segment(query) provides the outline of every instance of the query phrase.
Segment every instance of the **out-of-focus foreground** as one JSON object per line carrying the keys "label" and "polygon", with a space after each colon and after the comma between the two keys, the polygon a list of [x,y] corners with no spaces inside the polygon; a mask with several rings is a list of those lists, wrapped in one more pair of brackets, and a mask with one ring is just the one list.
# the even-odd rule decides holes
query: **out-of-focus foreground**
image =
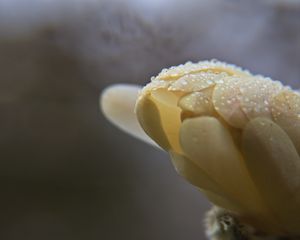
{"label": "out-of-focus foreground", "polygon": [[202,218],[209,205],[203,196],[176,174],[166,154],[143,144],[121,132],[107,122],[99,111],[98,100],[99,94],[104,87],[113,83],[131,83],[143,85],[163,68],[190,60],[194,61],[215,58],[240,65],[254,72],[270,76],[296,88],[300,88],[300,5],[299,1],[250,1],[241,3],[237,1],[193,0],[187,2],[178,0],[150,1],[129,0],[125,1],[93,0],[36,1],[0,0],[0,155],[0,183],[1,195],[0,238],[6,240],[64,239],[81,240],[98,239],[179,239],[204,239]]}

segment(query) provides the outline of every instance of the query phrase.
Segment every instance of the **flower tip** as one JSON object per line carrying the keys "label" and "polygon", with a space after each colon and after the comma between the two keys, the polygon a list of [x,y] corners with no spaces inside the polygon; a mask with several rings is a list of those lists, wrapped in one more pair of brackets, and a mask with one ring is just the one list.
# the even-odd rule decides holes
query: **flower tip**
{"label": "flower tip", "polygon": [[149,144],[157,146],[144,132],[140,126],[137,119],[134,111],[137,98],[141,87],[136,85],[126,84],[115,84],[105,88],[100,96],[100,108],[105,117],[112,123],[120,129],[129,134]]}

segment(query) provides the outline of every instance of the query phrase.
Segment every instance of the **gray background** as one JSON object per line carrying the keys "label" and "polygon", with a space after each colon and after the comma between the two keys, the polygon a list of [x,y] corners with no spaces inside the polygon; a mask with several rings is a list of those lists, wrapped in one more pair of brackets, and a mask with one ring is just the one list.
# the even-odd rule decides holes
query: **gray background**
{"label": "gray background", "polygon": [[98,107],[99,95],[103,88],[113,83],[127,83],[144,84],[164,67],[175,65],[190,60],[195,61],[214,58],[234,63],[250,70],[279,80],[300,89],[300,5],[298,1],[219,1],[215,0],[189,1],[170,0],[154,1],[55,0],[35,1],[0,0],[0,205],[0,239],[8,240],[67,239],[77,240],[108,239],[152,239],[205,239],[202,221],[204,213],[210,206],[203,196],[176,174],[170,163],[167,155],[120,132],[105,120]]}

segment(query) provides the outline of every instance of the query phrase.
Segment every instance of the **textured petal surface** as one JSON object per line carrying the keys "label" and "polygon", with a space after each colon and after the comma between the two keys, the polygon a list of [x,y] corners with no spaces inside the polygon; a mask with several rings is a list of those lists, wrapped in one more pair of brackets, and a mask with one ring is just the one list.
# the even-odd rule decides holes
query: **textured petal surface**
{"label": "textured petal surface", "polygon": [[214,89],[213,96],[213,103],[216,110],[226,121],[230,125],[237,128],[243,128],[248,121],[248,118],[242,109],[241,104],[242,93],[238,86],[247,80],[236,77],[228,77],[221,83],[217,84]]}
{"label": "textured petal surface", "polygon": [[[236,66],[213,60],[194,63],[188,63],[167,69],[163,69],[159,75],[151,78],[151,82],[143,88],[137,101],[136,110],[139,122],[149,136],[163,148],[171,154],[172,161],[178,173],[200,189],[215,204],[237,213],[240,219],[260,230],[271,233],[299,233],[300,211],[300,202],[297,194],[300,190],[297,174],[300,170],[299,166],[300,140],[300,94],[288,87],[284,86],[279,82],[258,75],[254,76]],[[268,129],[259,129],[259,124],[253,120],[259,117],[278,125]],[[271,180],[276,178],[276,184],[270,187]],[[267,137],[281,139],[276,142],[271,141]],[[275,186],[284,190],[278,190]]]}
{"label": "textured petal surface", "polygon": [[272,212],[274,217],[285,231],[300,234],[300,210],[299,206],[300,202],[300,161],[299,156],[292,142],[287,134],[275,123],[267,119],[261,118],[257,118],[248,123],[243,135],[243,148],[245,156],[245,163],[262,197]]}
{"label": "textured petal surface", "polygon": [[219,73],[219,74],[208,72],[200,72],[196,74],[188,74],[183,76],[177,80],[173,82],[170,85],[168,89],[172,91],[180,91],[187,92],[202,91],[202,90],[213,86],[219,82],[221,82],[224,77],[228,76],[228,74],[224,73]]}
{"label": "textured petal surface", "polygon": [[187,62],[187,63],[174,67],[172,67],[168,69],[163,69],[159,75],[157,77],[158,79],[167,80],[172,80],[177,79],[187,74],[196,74],[202,72],[222,73],[226,73],[230,75],[250,76],[251,74],[247,71],[245,71],[238,67],[234,65],[213,60],[211,61],[203,61],[196,63]]}
{"label": "textured petal surface", "polygon": [[210,116],[215,114],[216,112],[213,105],[211,98],[213,88],[207,88],[207,89],[197,92],[190,93],[186,95],[179,100],[178,105],[183,111],[183,113],[189,113],[189,115],[194,116],[206,115]]}
{"label": "textured petal surface", "polygon": [[242,94],[240,101],[241,101],[241,106],[244,112],[249,119],[252,119],[258,117],[263,117],[271,119],[272,114],[271,113],[271,109],[270,107],[271,103],[271,99],[281,91],[282,91],[283,87],[281,83],[277,81],[272,81],[270,78],[256,77],[254,78],[244,79],[244,81],[240,81],[239,89]]}
{"label": "textured petal surface", "polygon": [[284,129],[292,140],[299,154],[300,154],[300,94],[298,93],[287,90],[283,91],[272,99],[272,113],[274,121]]}
{"label": "textured petal surface", "polygon": [[232,126],[239,128],[243,128],[249,120],[258,117],[264,117],[272,119],[271,102],[274,96],[280,93],[284,88],[280,82],[271,80],[271,79],[258,76],[253,77],[227,77],[223,83],[218,83],[215,88],[213,95],[213,99],[214,105],[219,114]]}

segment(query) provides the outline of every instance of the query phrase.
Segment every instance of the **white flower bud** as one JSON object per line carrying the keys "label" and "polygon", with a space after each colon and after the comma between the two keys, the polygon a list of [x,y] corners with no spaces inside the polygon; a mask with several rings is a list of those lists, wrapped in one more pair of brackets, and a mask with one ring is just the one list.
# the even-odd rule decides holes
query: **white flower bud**
{"label": "white flower bud", "polygon": [[136,114],[143,129],[157,144],[170,153],[174,165],[177,171],[189,181],[200,189],[214,204],[232,212],[245,222],[266,233],[300,235],[300,97],[299,93],[284,86],[279,82],[260,76],[255,76],[235,66],[215,61],[205,61],[193,64],[189,63],[164,70],[156,77],[141,91],[136,104]]}

